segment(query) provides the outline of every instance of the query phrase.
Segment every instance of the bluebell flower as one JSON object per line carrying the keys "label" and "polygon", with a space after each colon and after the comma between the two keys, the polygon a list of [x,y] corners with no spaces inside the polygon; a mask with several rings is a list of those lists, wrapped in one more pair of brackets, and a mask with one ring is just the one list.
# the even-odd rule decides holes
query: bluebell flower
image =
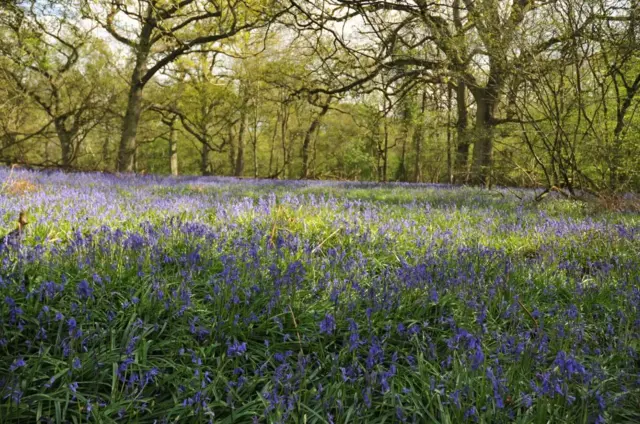
{"label": "bluebell flower", "polygon": [[82,363],[80,359],[77,357],[75,358],[74,359],[72,365],[73,369],[80,369],[82,367]]}
{"label": "bluebell flower", "polygon": [[329,335],[333,334],[336,329],[336,323],[334,318],[332,314],[327,313],[324,318],[320,323],[319,325],[320,329],[320,333],[328,334]]}
{"label": "bluebell flower", "polygon": [[227,352],[228,357],[241,356],[247,351],[247,346],[246,342],[238,342],[235,338],[232,343],[227,343],[228,347]]}
{"label": "bluebell flower", "polygon": [[82,280],[78,285],[76,292],[79,298],[83,300],[93,299],[93,289],[86,280]]}
{"label": "bluebell flower", "polygon": [[18,357],[20,358],[15,359],[11,365],[10,364],[9,371],[12,372],[13,372],[19,368],[24,367],[27,365],[26,362],[23,357]]}

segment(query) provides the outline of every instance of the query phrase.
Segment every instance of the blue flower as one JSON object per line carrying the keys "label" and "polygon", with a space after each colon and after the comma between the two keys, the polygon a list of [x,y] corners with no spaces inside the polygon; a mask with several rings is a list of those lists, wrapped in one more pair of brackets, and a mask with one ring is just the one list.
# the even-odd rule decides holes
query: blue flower
{"label": "blue flower", "polygon": [[333,334],[336,328],[336,323],[334,318],[333,315],[327,313],[324,318],[320,323],[319,325],[320,329],[320,333],[329,334],[329,335]]}
{"label": "blue flower", "polygon": [[232,343],[227,343],[228,347],[227,352],[228,357],[241,356],[247,351],[247,346],[246,342],[238,342],[235,338]]}
{"label": "blue flower", "polygon": [[75,358],[74,359],[72,365],[73,369],[78,369],[82,368],[82,364],[81,360],[77,357]]}
{"label": "blue flower", "polygon": [[79,298],[83,300],[92,299],[93,299],[93,289],[86,280],[82,280],[78,285],[76,292]]}
{"label": "blue flower", "polygon": [[26,362],[23,357],[19,357],[10,365],[9,370],[11,373],[19,368],[24,367],[27,365]]}

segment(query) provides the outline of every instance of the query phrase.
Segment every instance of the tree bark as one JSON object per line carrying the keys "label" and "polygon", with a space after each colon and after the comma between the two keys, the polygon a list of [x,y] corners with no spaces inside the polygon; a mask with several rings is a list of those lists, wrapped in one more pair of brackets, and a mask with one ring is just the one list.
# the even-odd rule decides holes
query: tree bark
{"label": "tree bark", "polygon": [[640,89],[640,74],[638,74],[631,86],[626,85],[626,94],[621,102],[618,95],[618,101],[619,105],[616,115],[616,125],[614,129],[613,150],[613,158],[610,168],[610,190],[616,190],[622,181],[620,173],[622,162],[622,156],[623,134],[626,124],[625,118],[635,96]]}
{"label": "tree bark", "polygon": [[415,156],[413,176],[413,182],[419,182],[422,176],[421,168],[422,160],[422,149],[425,137],[425,123],[426,101],[426,91],[423,90],[421,103],[420,116],[418,123],[415,128],[413,136],[415,151]]}
{"label": "tree bark", "polygon": [[176,176],[179,174],[178,161],[178,150],[177,145],[176,134],[175,136],[176,131],[172,120],[172,125],[170,126],[169,133],[168,145],[169,151],[170,167],[171,175]]}
{"label": "tree bark", "polygon": [[302,170],[300,178],[305,179],[309,177],[309,150],[311,138],[317,130],[319,126],[324,115],[328,112],[330,103],[330,99],[328,99],[317,116],[313,120],[306,133],[303,140],[302,149]]}
{"label": "tree bark", "polygon": [[103,169],[106,171],[110,169],[111,156],[110,153],[110,138],[108,133],[104,134],[104,138],[102,146],[102,151]]}
{"label": "tree bark", "polygon": [[252,143],[253,168],[253,177],[258,178],[259,171],[258,168],[257,148],[258,138],[258,123],[259,125],[258,116],[259,112],[257,102],[255,107]]}
{"label": "tree bark", "polygon": [[502,86],[503,76],[501,71],[494,69],[492,73],[490,70],[489,81],[485,87],[474,87],[471,91],[476,103],[476,119],[474,131],[474,137],[473,160],[471,172],[471,177],[474,184],[489,186],[491,185],[490,177],[491,171],[492,151],[495,126],[495,114],[498,102],[498,95]]}
{"label": "tree bark", "polygon": [[61,147],[61,165],[64,167],[69,167],[73,165],[73,149],[73,135],[66,129],[65,124],[65,119],[64,118],[60,119],[56,119],[54,124],[56,129],[56,134],[59,140]]}
{"label": "tree bark", "polygon": [[238,136],[238,140],[236,148],[236,155],[234,171],[234,176],[238,177],[243,175],[244,169],[244,153],[245,135],[247,123],[247,112],[246,110],[247,106],[246,99],[243,103],[241,111],[240,122]]}
{"label": "tree bark", "polygon": [[387,182],[388,161],[389,143],[389,133],[388,122],[386,114],[383,117],[384,120],[383,125],[384,138],[383,143],[382,166],[382,182]]}
{"label": "tree bark", "polygon": [[287,139],[286,135],[288,123],[289,115],[289,110],[286,104],[282,103],[283,116],[281,123],[281,140],[283,155],[283,165],[282,172],[283,178],[287,179],[287,172],[289,161],[287,143]]}
{"label": "tree bark", "polygon": [[463,80],[459,80],[455,88],[456,98],[457,121],[456,122],[456,139],[455,172],[456,174],[455,182],[466,181],[469,151],[469,140],[467,132],[468,124],[468,114],[466,94],[466,85]]}
{"label": "tree bark", "polygon": [[201,174],[204,176],[208,176],[211,174],[210,169],[210,149],[208,144],[203,142],[202,146],[201,155],[201,165],[200,163]]}
{"label": "tree bark", "polygon": [[126,112],[124,117],[121,138],[119,145],[117,161],[116,167],[118,172],[130,172],[134,171],[134,167],[136,147],[136,140],[137,130],[142,110],[142,96],[145,83],[143,78],[147,70],[147,66],[150,50],[150,43],[153,27],[150,22],[153,11],[152,7],[148,6],[146,13],[147,17],[141,31],[139,42],[136,47],[136,57],[134,69],[131,76]]}

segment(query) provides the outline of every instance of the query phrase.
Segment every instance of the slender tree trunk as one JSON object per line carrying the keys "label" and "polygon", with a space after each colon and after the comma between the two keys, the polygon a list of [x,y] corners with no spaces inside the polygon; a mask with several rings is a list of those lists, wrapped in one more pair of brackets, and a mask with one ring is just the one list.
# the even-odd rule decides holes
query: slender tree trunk
{"label": "slender tree trunk", "polygon": [[423,90],[422,94],[420,118],[414,132],[413,137],[415,152],[415,156],[413,176],[413,182],[419,182],[422,176],[421,174],[422,156],[422,149],[425,137],[425,123],[426,101],[426,90]]}
{"label": "slender tree trunk", "polygon": [[274,129],[273,134],[271,138],[270,149],[268,168],[268,174],[269,178],[273,178],[273,167],[275,148],[277,133],[279,124],[280,116],[280,110],[277,110],[276,121],[274,125]]}
{"label": "slender tree trunk", "polygon": [[309,174],[309,150],[311,138],[315,133],[319,126],[323,117],[328,112],[330,103],[330,99],[328,99],[317,116],[313,120],[306,133],[303,140],[302,151],[302,170],[300,178],[304,179],[308,178]]}
{"label": "slender tree trunk", "polygon": [[178,150],[176,136],[176,131],[173,122],[175,121],[175,117],[170,127],[169,137],[168,142],[169,140],[169,146],[168,144],[169,151],[170,165],[171,175],[176,176],[179,174],[178,163]]}
{"label": "slender tree trunk", "polygon": [[452,150],[451,118],[452,98],[452,94],[453,88],[452,84],[448,84],[447,91],[447,122],[446,141],[447,155],[446,153],[447,161],[447,180],[450,184],[453,183],[453,177]]}
{"label": "slender tree trunk", "polygon": [[389,141],[389,134],[388,121],[385,113],[383,124],[383,128],[384,136],[383,142],[382,163],[382,181],[387,182],[388,159]]}
{"label": "slender tree trunk", "polygon": [[231,176],[235,174],[236,151],[235,135],[234,137],[233,125],[229,125],[228,133],[229,153],[229,157],[228,157],[230,166],[230,170]]}
{"label": "slender tree trunk", "polygon": [[407,112],[405,111],[404,123],[403,127],[402,142],[400,160],[396,174],[395,179],[401,181],[407,181],[407,174],[406,155],[407,145],[410,134],[412,124],[411,123],[410,116],[407,116]]}
{"label": "slender tree trunk", "polygon": [[147,64],[150,51],[150,41],[153,29],[150,18],[153,12],[152,6],[148,6],[146,13],[148,18],[142,28],[138,44],[136,48],[136,57],[134,69],[131,77],[126,111],[123,123],[121,138],[119,145],[117,161],[116,167],[119,172],[130,172],[134,170],[134,159],[136,148],[136,136],[142,110],[142,96],[145,83],[143,77],[147,69]]}
{"label": "slender tree trunk", "polygon": [[257,101],[255,107],[253,135],[252,142],[253,167],[253,174],[254,178],[258,178],[258,173],[259,175],[258,168],[257,148],[258,136],[258,106]]}
{"label": "slender tree trunk", "polygon": [[110,169],[111,156],[110,147],[110,139],[109,135],[108,128],[104,128],[108,130],[107,131],[104,136],[104,139],[102,145],[102,156],[103,164],[104,162],[103,168],[105,171]]}
{"label": "slender tree trunk", "polygon": [[244,139],[246,130],[247,122],[246,103],[244,103],[242,107],[240,121],[238,136],[238,142],[236,148],[236,157],[234,171],[234,176],[238,177],[243,175],[244,169],[244,147],[245,141]]}
{"label": "slender tree trunk", "polygon": [[281,140],[283,155],[283,168],[282,170],[283,178],[287,179],[287,169],[289,161],[287,145],[286,138],[286,134],[289,115],[289,112],[286,105],[284,104],[282,105],[283,111],[283,115],[281,125]]}

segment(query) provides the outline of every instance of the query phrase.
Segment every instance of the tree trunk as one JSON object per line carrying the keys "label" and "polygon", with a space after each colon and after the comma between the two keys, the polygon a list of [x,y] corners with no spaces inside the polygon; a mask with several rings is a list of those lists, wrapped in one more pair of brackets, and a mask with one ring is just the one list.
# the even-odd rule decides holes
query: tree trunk
{"label": "tree trunk", "polygon": [[289,111],[286,105],[283,102],[282,106],[283,110],[283,115],[281,123],[281,140],[283,155],[283,167],[282,172],[283,178],[287,179],[287,169],[289,161],[287,145],[287,139],[286,134],[289,116]]}
{"label": "tree trunk", "polygon": [[[274,129],[271,140],[270,146],[270,150],[268,167],[268,171],[267,176],[268,174],[269,178],[274,178],[273,167],[276,140],[279,123],[280,117],[280,110],[277,110],[276,121],[274,124]],[[276,167],[277,170],[277,164]]]}
{"label": "tree trunk", "polygon": [[200,166],[201,170],[201,174],[204,176],[207,176],[211,174],[210,171],[210,149],[208,144],[204,143],[202,144],[201,157],[201,162]]}
{"label": "tree trunk", "polygon": [[72,134],[65,128],[65,119],[56,119],[54,124],[56,129],[56,134],[59,140],[61,147],[61,165],[64,167],[68,167],[72,166],[73,162],[73,139]]}
{"label": "tree trunk", "polygon": [[258,114],[259,112],[257,102],[256,104],[254,118],[254,123],[252,143],[253,167],[253,177],[258,178],[259,171],[258,170],[257,146],[258,138]]}
{"label": "tree trunk", "polygon": [[[106,171],[110,169],[111,156],[110,153],[110,139],[109,134],[107,131],[104,136],[104,139],[102,147],[102,151],[103,169]],[[108,130],[108,126],[106,129]]]}
{"label": "tree trunk", "polygon": [[473,96],[476,101],[476,119],[474,131],[474,139],[473,160],[471,172],[472,176],[472,181],[474,184],[490,186],[490,181],[493,141],[495,126],[495,110],[497,106],[497,99],[500,87],[499,78],[497,72],[492,76],[490,72],[490,77],[488,85],[483,88],[476,87],[472,92]]}
{"label": "tree trunk", "polygon": [[401,151],[400,160],[396,174],[395,178],[399,181],[407,181],[407,176],[406,153],[408,140],[410,132],[410,127],[411,125],[409,121],[407,121],[405,116],[405,123],[403,126],[403,131]]}
{"label": "tree trunk", "polygon": [[322,117],[328,112],[330,103],[330,99],[329,98],[317,116],[313,120],[306,133],[303,140],[302,151],[302,166],[301,179],[306,179],[309,175],[309,150],[311,138],[314,134],[318,128],[321,122]]}
{"label": "tree trunk", "polygon": [[240,123],[238,135],[238,142],[236,148],[236,155],[234,171],[234,176],[238,177],[243,175],[244,169],[244,138],[246,130],[247,118],[246,108],[246,104],[243,104],[241,112]]}
{"label": "tree trunk", "polygon": [[384,138],[383,143],[382,166],[382,181],[387,182],[388,159],[389,145],[389,133],[388,122],[386,114],[383,117],[384,121],[383,124]]}
{"label": "tree trunk", "polygon": [[452,96],[453,86],[450,82],[447,87],[447,104],[446,108],[447,112],[446,125],[447,125],[446,134],[446,146],[447,168],[447,182],[451,184],[453,183],[453,175],[452,152],[452,147],[451,122]]}
{"label": "tree trunk", "polygon": [[236,147],[234,131],[233,125],[229,125],[228,132],[228,142],[229,148],[228,157],[230,168],[230,172],[232,176],[235,170],[236,152]]}
{"label": "tree trunk", "polygon": [[[142,28],[139,40],[136,50],[136,59],[134,69],[131,77],[126,111],[123,123],[121,138],[119,145],[117,161],[116,167],[118,172],[133,172],[135,164],[136,137],[142,109],[142,96],[145,83],[143,77],[146,71],[150,48],[150,40],[153,29],[150,19],[147,19]],[[149,18],[152,14],[153,10],[150,5],[146,13]]]}
{"label": "tree trunk", "polygon": [[467,133],[468,121],[468,115],[466,93],[466,85],[463,81],[459,80],[455,89],[456,95],[457,118],[456,125],[456,135],[457,141],[455,161],[455,171],[457,175],[456,182],[466,181],[467,175],[467,164],[469,153],[469,141]]}
{"label": "tree trunk", "polygon": [[423,91],[422,96],[421,107],[420,111],[421,111],[419,120],[414,131],[413,138],[415,149],[415,156],[413,178],[413,182],[419,182],[421,178],[422,149],[424,143],[425,135],[425,123],[426,101],[426,91]]}
{"label": "tree trunk", "polygon": [[638,91],[640,91],[640,74],[638,74],[631,86],[626,85],[626,94],[623,100],[618,96],[618,109],[616,115],[616,125],[614,129],[613,152],[613,156],[610,168],[610,189],[614,190],[618,189],[622,181],[620,171],[623,157],[622,153],[623,135],[626,125],[625,119],[628,111],[632,104],[633,99]]}
{"label": "tree trunk", "polygon": [[170,164],[171,175],[176,176],[179,174],[178,163],[178,152],[176,136],[175,135],[176,131],[172,121],[170,128],[168,143]]}

